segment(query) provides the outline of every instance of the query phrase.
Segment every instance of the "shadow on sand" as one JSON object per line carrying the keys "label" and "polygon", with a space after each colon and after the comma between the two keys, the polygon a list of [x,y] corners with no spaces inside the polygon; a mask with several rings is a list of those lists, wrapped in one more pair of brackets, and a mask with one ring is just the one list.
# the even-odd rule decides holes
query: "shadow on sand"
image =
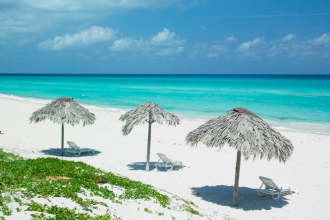
{"label": "shadow on sand", "polygon": [[196,187],[192,188],[193,195],[200,197],[204,200],[210,202],[223,206],[231,207],[237,209],[243,209],[244,211],[261,210],[269,210],[273,208],[281,208],[287,205],[288,203],[286,196],[274,201],[270,195],[265,195],[265,197],[259,197],[257,194],[257,189],[255,189],[244,187],[239,187],[238,192],[238,203],[236,207],[232,205],[234,186],[218,185],[216,186],[212,186]]}
{"label": "shadow on sand", "polygon": [[[168,170],[170,169],[166,170],[165,168],[160,168],[159,170],[156,166],[157,163],[155,162],[150,162],[149,165],[149,171],[157,169],[157,171],[161,172],[165,172],[180,171],[178,170],[183,169],[185,168],[175,167],[172,169],[174,170]],[[135,163],[128,164],[129,170],[145,170],[146,168],[146,162],[133,162]]]}
{"label": "shadow on sand", "polygon": [[[146,170],[146,162],[134,162],[132,163],[127,165],[129,168],[129,170]],[[149,165],[149,171],[157,169],[156,168],[156,164],[158,163],[154,162],[150,162]]]}
{"label": "shadow on sand", "polygon": [[[61,156],[61,148],[49,148],[51,149],[40,150],[39,152],[44,154],[45,155],[57,156]],[[89,157],[96,156],[101,153],[102,153],[101,151],[97,151],[95,150],[94,154],[90,154],[86,152],[81,153],[80,156],[76,156],[79,157]],[[66,150],[65,148],[64,151],[64,157],[75,157],[72,153],[68,155],[67,156],[65,152]]]}

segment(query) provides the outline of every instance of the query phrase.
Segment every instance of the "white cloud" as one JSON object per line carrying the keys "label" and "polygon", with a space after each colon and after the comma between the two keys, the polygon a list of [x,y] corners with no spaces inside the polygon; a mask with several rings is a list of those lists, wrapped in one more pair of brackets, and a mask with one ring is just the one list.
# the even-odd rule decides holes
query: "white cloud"
{"label": "white cloud", "polygon": [[307,57],[313,57],[313,59],[324,59],[329,57],[330,51],[330,33],[326,33],[322,35],[314,38],[310,40],[293,40],[297,39],[295,35],[289,34],[283,38],[273,40],[269,42],[265,41],[263,37],[261,38],[256,38],[251,41],[247,41],[239,45],[236,50],[231,50],[231,48],[228,44],[224,45],[220,45],[216,44],[215,45],[201,44],[197,44],[192,48],[187,48],[187,50],[190,50],[189,58],[203,57],[212,58],[220,57],[222,54],[225,59],[230,59],[241,58],[249,57],[258,60],[263,60],[267,57],[269,58],[280,57],[306,59],[310,59]]}
{"label": "white cloud", "polygon": [[300,42],[284,41],[285,42],[278,41],[282,43],[279,43],[271,46],[268,51],[268,56],[276,56],[278,55],[290,57],[295,57],[310,54],[312,53],[310,53],[313,49],[308,43],[304,42]]}
{"label": "white cloud", "polygon": [[282,39],[282,41],[287,42],[285,41],[290,41],[297,38],[296,37],[296,36],[290,33],[291,34],[289,34]]}
{"label": "white cloud", "polygon": [[233,35],[231,36],[226,39],[228,41],[226,42],[232,43],[236,41],[238,39],[233,36],[235,35]]}
{"label": "white cloud", "polygon": [[53,39],[50,39],[39,44],[39,49],[59,50],[74,46],[84,46],[97,43],[111,40],[115,38],[116,34],[116,33],[113,29],[106,27],[104,28],[96,26],[93,26],[88,29],[86,29],[78,33],[76,33],[72,35],[67,34],[63,36],[57,36]]}
{"label": "white cloud", "polygon": [[114,51],[120,51],[133,50],[143,48],[143,44],[144,44],[142,40],[136,40],[132,38],[121,38],[123,39],[116,40],[112,43],[114,44],[109,48],[109,50]]}
{"label": "white cloud", "polygon": [[330,43],[330,33],[326,33],[322,35],[322,36],[314,38],[314,39],[309,41],[310,43],[318,45],[326,44]]}
{"label": "white cloud", "polygon": [[279,50],[277,46],[273,45],[270,49],[269,47],[269,56],[273,56],[277,55],[281,53],[281,52],[280,48]]}
{"label": "white cloud", "polygon": [[227,52],[228,48],[226,46],[222,45],[214,44],[216,45],[200,44],[196,44],[194,47],[193,53],[188,56],[190,57],[194,57],[199,56],[203,57],[214,58],[218,57],[223,54]]}
{"label": "white cloud", "polygon": [[190,5],[193,7],[195,7],[199,5],[199,0],[193,0]]}
{"label": "white cloud", "polygon": [[214,58],[212,57],[217,57],[222,54],[226,52],[227,52],[227,47],[222,45],[212,45],[209,49],[210,53],[207,54],[207,57]]}
{"label": "white cloud", "polygon": [[90,23],[94,22],[98,22],[112,15],[136,9],[160,9],[175,5],[181,5],[182,2],[189,4],[194,0],[185,1],[183,0],[78,0],[23,0],[0,0],[0,37],[11,39],[14,37],[21,37],[26,38],[28,33],[40,33],[40,31],[47,30],[56,31],[64,26],[80,24],[82,22],[86,22]]}
{"label": "white cloud", "polygon": [[177,48],[177,52],[182,52],[184,49],[185,48],[181,46]]}
{"label": "white cloud", "polygon": [[273,46],[269,48],[268,52],[268,56],[274,56],[278,55],[290,57],[301,57],[312,56],[317,57],[315,56],[322,57],[326,57],[328,56],[324,55],[330,52],[330,34],[328,33],[323,34],[323,35],[307,41],[292,41],[292,40],[297,38],[292,34],[290,34],[286,36],[281,40],[277,40],[272,42]]}
{"label": "white cloud", "polygon": [[175,53],[179,53],[183,51],[184,49],[184,47],[180,46],[182,47],[179,47],[175,49],[161,49],[159,52],[155,53],[155,55],[160,56],[167,56],[171,55]]}
{"label": "white cloud", "polygon": [[187,39],[179,39],[174,32],[170,32],[168,29],[164,28],[163,31],[158,33],[157,35],[153,36],[147,40],[142,39],[126,38],[119,39],[113,42],[109,49],[111,51],[142,51],[146,52],[159,50],[154,54],[160,56],[164,56],[176,53],[182,52],[184,49],[183,45],[184,45]]}
{"label": "white cloud", "polygon": [[202,29],[206,30],[207,28],[205,26],[201,26]]}
{"label": "white cloud", "polygon": [[240,50],[246,50],[250,48],[251,46],[256,45],[264,41],[263,40],[262,38],[257,38],[252,41],[245,42],[241,44],[238,48]]}
{"label": "white cloud", "polygon": [[219,54],[215,53],[211,53],[207,54],[207,57],[210,58],[215,58],[219,56]]}
{"label": "white cloud", "polygon": [[156,36],[151,37],[149,43],[150,41],[150,45],[163,45],[174,46],[181,45],[187,40],[183,40],[175,39],[176,35],[174,32],[169,33],[171,32],[168,29],[164,28],[163,32],[159,32]]}
{"label": "white cloud", "polygon": [[159,8],[164,8],[181,2],[181,0],[109,0],[82,0],[78,1],[74,0],[46,0],[48,1],[40,0],[20,0],[21,4],[28,6],[42,9],[46,9],[52,11],[61,11],[65,10],[70,11],[81,11],[86,10],[108,8],[106,9],[119,8],[129,9],[140,8],[150,8],[154,9]]}

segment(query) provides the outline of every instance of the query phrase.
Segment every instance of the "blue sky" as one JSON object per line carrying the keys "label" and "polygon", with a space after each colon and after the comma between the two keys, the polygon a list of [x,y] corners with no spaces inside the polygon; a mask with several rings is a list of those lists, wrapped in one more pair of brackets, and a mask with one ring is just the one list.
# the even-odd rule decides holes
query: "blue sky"
{"label": "blue sky", "polygon": [[279,0],[275,1],[200,0],[33,0],[0,0],[0,73],[174,73],[215,74],[330,74],[330,1]]}

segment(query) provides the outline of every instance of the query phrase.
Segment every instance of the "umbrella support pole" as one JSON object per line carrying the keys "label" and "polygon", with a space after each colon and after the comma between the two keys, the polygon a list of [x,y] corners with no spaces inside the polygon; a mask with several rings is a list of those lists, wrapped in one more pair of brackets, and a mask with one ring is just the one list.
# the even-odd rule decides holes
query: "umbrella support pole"
{"label": "umbrella support pole", "polygon": [[233,198],[233,205],[236,206],[237,206],[237,198],[238,194],[239,178],[240,169],[241,157],[241,150],[240,152],[238,149],[237,154],[236,168],[235,179],[234,191]]}
{"label": "umbrella support pole", "polygon": [[61,155],[63,158],[64,154],[64,124],[62,124],[62,132],[61,147]]}
{"label": "umbrella support pole", "polygon": [[149,171],[150,153],[150,149],[151,135],[151,126],[152,122],[151,124],[151,119],[149,119],[149,123],[148,134],[148,141],[147,156],[146,171]]}

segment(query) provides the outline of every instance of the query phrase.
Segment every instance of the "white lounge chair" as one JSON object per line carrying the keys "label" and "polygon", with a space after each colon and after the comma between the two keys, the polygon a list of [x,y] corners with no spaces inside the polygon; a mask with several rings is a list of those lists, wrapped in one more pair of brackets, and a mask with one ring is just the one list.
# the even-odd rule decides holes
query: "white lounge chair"
{"label": "white lounge chair", "polygon": [[160,157],[159,161],[157,163],[157,168],[165,168],[167,171],[167,168],[170,168],[171,171],[174,167],[189,167],[189,162],[183,161],[173,161],[164,154],[158,153],[156,154]]}
{"label": "white lounge chair", "polygon": [[[294,191],[296,195],[297,194],[298,194],[299,187],[287,184],[282,184],[278,186],[276,184],[272,179],[260,176],[259,177],[262,182],[262,184],[260,187],[257,191],[258,196],[264,196],[264,194],[267,194],[272,195],[272,196],[274,200],[278,200],[282,195],[291,194],[292,196]],[[262,189],[262,188],[264,184],[266,188]]]}
{"label": "white lounge chair", "polygon": [[69,155],[69,153],[72,153],[76,156],[81,156],[79,155],[83,152],[88,152],[90,154],[94,154],[95,150],[96,149],[85,148],[81,148],[78,146],[73,142],[67,141],[67,142],[70,147],[66,150],[66,154]]}

